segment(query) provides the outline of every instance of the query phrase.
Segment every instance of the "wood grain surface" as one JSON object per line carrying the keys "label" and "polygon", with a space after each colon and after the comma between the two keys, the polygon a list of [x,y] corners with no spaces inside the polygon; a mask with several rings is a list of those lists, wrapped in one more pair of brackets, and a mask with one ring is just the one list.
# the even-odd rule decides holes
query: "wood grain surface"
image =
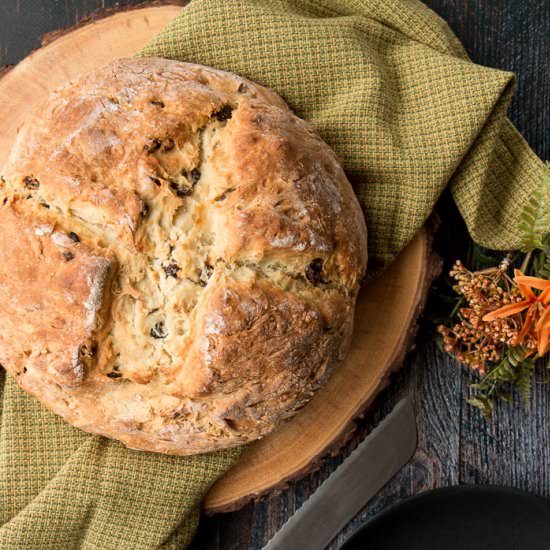
{"label": "wood grain surface", "polygon": [[[327,460],[319,470],[270,499],[250,505],[238,512],[203,519],[192,548],[212,550],[241,549],[259,550],[273,534],[344,458],[361,438],[388,413],[402,395],[414,396],[419,432],[419,445],[415,457],[369,504],[340,534],[330,547],[334,550],[364,521],[386,507],[410,495],[436,487],[461,483],[486,483],[512,486],[550,497],[550,386],[536,383],[530,410],[498,406],[493,423],[487,424],[479,413],[465,404],[470,375],[437,350],[426,321],[426,328],[418,337],[416,350],[410,354],[403,369],[393,377],[392,384],[376,400],[354,438],[338,456]],[[543,158],[550,158],[550,4],[547,0],[426,0],[427,4],[447,20],[475,62],[516,72],[518,76],[518,89],[509,115],[535,151]],[[102,8],[140,4],[139,0],[121,2],[94,0],[3,0],[0,4],[0,65],[16,63],[40,43],[40,36],[55,29],[68,26]],[[458,257],[468,261],[471,244],[463,225],[448,197],[444,197],[439,206],[443,221],[435,246],[450,264]]]}

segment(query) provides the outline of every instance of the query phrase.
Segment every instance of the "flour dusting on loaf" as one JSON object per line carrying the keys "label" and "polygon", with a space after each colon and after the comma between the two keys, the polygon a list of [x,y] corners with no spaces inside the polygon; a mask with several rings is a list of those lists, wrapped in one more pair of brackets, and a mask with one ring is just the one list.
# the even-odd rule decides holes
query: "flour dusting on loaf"
{"label": "flour dusting on loaf", "polygon": [[361,210],[337,158],[309,124],[296,117],[276,93],[235,75],[202,66],[159,59],[124,60],[112,63],[63,86],[51,95],[37,116],[20,130],[0,182],[0,362],[24,389],[78,428],[118,439],[131,448],[183,455],[230,447],[262,437],[306,404],[346,355],[351,338],[355,300],[366,266],[366,229]]}

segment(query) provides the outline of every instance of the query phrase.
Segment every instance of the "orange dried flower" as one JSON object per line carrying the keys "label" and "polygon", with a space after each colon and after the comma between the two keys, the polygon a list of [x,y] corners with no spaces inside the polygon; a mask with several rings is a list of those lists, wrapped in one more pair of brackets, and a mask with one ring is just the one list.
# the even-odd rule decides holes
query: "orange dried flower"
{"label": "orange dried flower", "polygon": [[[536,277],[527,276],[517,269],[514,272],[514,280],[523,298],[517,302],[505,305],[486,314],[481,320],[488,322],[511,317],[526,311],[522,326],[517,338],[517,344],[522,344],[528,335],[537,341],[537,354],[541,357],[550,350],[550,281]],[[540,294],[536,295],[533,289],[540,290]]]}

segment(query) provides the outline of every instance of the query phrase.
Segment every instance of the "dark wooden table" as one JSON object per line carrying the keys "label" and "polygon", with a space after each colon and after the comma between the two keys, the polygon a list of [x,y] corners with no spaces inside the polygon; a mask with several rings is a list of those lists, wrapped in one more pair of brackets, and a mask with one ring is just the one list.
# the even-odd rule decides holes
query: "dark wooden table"
{"label": "dark wooden table", "polygon": [[[486,423],[478,412],[465,404],[471,375],[437,349],[426,321],[420,331],[415,352],[411,352],[402,370],[393,377],[390,387],[379,396],[364,420],[360,421],[356,437],[338,456],[327,460],[319,471],[292,485],[281,494],[247,506],[239,512],[203,519],[193,545],[193,549],[260,549],[284,522],[337,466],[353,447],[393,406],[404,395],[414,395],[419,433],[419,445],[413,460],[396,476],[342,532],[330,548],[335,550],[363,522],[385,508],[411,495],[437,487],[458,484],[492,484],[512,486],[550,497],[550,389],[548,385],[535,384],[530,410],[498,405],[493,423]],[[479,63],[517,72],[518,88],[510,113],[511,118],[536,152],[544,159],[550,159],[550,0],[427,0],[427,4],[447,20],[465,45],[473,60]],[[140,4],[139,0],[116,2],[108,0],[2,0],[0,4],[0,65],[16,63],[38,45],[39,36],[54,29],[70,26],[95,10],[120,5]],[[446,213],[435,245],[448,265],[458,257],[468,260],[470,240],[449,198],[443,198],[439,208]]]}

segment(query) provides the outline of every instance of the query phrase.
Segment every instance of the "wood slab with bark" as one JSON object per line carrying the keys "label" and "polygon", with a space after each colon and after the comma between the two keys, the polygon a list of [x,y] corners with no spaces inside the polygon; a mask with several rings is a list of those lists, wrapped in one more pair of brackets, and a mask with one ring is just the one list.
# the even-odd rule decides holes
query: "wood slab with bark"
{"label": "wood slab with bark", "polygon": [[[248,447],[242,460],[213,486],[204,503],[207,514],[238,509],[251,500],[284,488],[287,484],[318,468],[325,457],[336,454],[351,437],[355,428],[354,420],[363,413],[379,391],[387,384],[389,375],[401,365],[414,340],[417,319],[424,305],[430,284],[439,271],[439,262],[431,253],[431,240],[428,231],[422,229],[383,277],[363,288],[358,299],[354,337],[351,350],[345,362],[306,408],[276,432]],[[43,39],[43,46],[33,52],[16,66],[0,74],[0,116],[4,123],[0,128],[0,166],[4,163],[19,126],[31,117],[49,92],[64,82],[117,58],[131,56],[159,32],[163,26],[180,13],[182,3],[161,2],[145,6],[101,12],[69,29],[50,33]]]}

